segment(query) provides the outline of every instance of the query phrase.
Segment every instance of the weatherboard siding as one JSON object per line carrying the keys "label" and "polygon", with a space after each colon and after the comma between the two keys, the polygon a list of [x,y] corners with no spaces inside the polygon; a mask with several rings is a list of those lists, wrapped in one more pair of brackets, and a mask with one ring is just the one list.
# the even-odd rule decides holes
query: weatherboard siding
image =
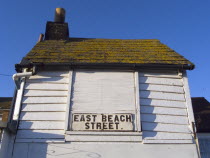
{"label": "weatherboard siding", "polygon": [[[63,139],[66,128],[66,117],[70,108],[71,112],[69,116],[70,117],[72,113],[131,113],[135,115],[136,111],[136,107],[135,80],[134,71],[120,72],[106,70],[108,71],[75,70],[77,71],[55,72],[40,72],[26,80],[22,101],[22,107],[19,119],[19,129],[18,129],[16,142],[34,142],[36,138],[39,143],[40,138],[47,141],[51,139]],[[71,141],[76,141],[81,140],[85,141],[98,140],[98,137],[91,137],[86,140],[84,136],[79,139],[75,135],[70,138]],[[127,137],[127,136],[121,141],[141,141],[141,137],[135,135]],[[104,141],[111,141],[112,137],[104,137]],[[120,136],[116,140],[120,141]]]}
{"label": "weatherboard siding", "polygon": [[66,106],[67,106],[68,87],[69,81],[69,71],[42,71],[37,73],[37,74],[26,79],[23,95],[22,102],[21,111],[19,119],[19,125],[17,133],[16,142],[33,142],[41,140],[45,142],[56,139],[57,140],[64,139],[65,135],[64,134]]}
{"label": "weatherboard siding", "polygon": [[[13,158],[29,158],[38,157],[42,158],[61,157],[65,158],[70,157],[81,157],[112,158],[117,157],[128,158],[126,157],[134,158],[140,155],[143,157],[161,157],[165,158],[169,157],[192,158],[198,158],[196,147],[192,137],[192,133],[189,127],[189,123],[188,108],[185,97],[184,83],[182,77],[175,72],[162,73],[152,72],[145,73],[143,72],[131,72],[97,71],[76,70],[65,72],[40,72],[36,75],[26,80],[24,88],[21,109],[19,116],[19,127],[16,136],[13,152]],[[101,132],[87,131],[72,131],[70,127],[71,117],[72,113],[133,113],[136,117],[134,124],[136,126],[140,125],[141,127],[139,132],[115,132],[105,131]],[[141,121],[137,122],[138,118],[136,114],[139,112]],[[52,82],[54,78],[57,82]]]}
{"label": "weatherboard siding", "polygon": [[[184,86],[183,77],[176,72],[142,72],[126,71],[94,70],[74,70],[74,71],[40,72],[26,80],[24,88],[20,117],[19,118],[19,129],[17,133],[17,141],[22,142],[37,139],[46,139],[46,141],[56,139],[64,139],[66,130],[69,130],[70,121],[69,119],[73,113],[131,113],[137,116],[138,107],[138,101],[140,104],[140,119],[135,119],[134,126],[137,131],[137,126],[142,127],[143,139],[143,143],[192,143],[192,133],[189,127],[189,123],[188,112],[186,102],[186,96]],[[65,137],[71,141],[95,141],[99,139],[92,136],[88,138],[84,135],[78,139],[76,134],[72,134]],[[131,136],[131,138],[125,138],[124,141],[133,141],[133,138],[139,141],[138,136]],[[103,139],[109,141],[110,138]]]}
{"label": "weatherboard siding", "polygon": [[142,72],[139,75],[140,104],[142,125],[143,139],[143,143],[193,143],[192,138],[192,132],[190,129],[189,119],[188,114],[186,102],[186,95],[185,93],[183,79],[181,75],[178,75],[178,72],[160,73],[156,73],[148,72],[150,73]]}

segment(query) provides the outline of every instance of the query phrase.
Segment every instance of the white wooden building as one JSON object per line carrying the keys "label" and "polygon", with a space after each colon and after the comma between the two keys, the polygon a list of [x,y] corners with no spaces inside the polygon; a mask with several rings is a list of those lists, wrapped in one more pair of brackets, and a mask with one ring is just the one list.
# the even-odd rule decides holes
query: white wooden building
{"label": "white wooden building", "polygon": [[7,129],[5,129],[3,137],[3,143],[0,154],[2,158],[107,158],[135,158],[139,157],[148,158],[198,158],[199,156],[195,137],[194,120],[186,71],[195,68],[192,63],[162,43],[158,40],[135,40],[103,39],[69,38],[68,24],[64,22],[64,9],[57,9],[58,14],[56,14],[55,22],[47,22],[45,39],[40,38],[39,42],[35,46],[23,59],[20,64],[15,65],[18,73],[13,76],[17,87],[17,92],[14,101],[12,113]]}

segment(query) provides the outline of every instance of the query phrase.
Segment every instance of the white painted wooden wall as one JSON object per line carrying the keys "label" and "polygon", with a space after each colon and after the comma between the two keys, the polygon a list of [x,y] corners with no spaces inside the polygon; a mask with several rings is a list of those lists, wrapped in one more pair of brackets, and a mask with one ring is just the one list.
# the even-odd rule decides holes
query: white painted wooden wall
{"label": "white painted wooden wall", "polygon": [[[25,83],[18,129],[14,147],[13,158],[30,158],[37,157],[44,158],[61,157],[65,158],[74,157],[95,157],[112,158],[119,157],[126,158],[128,157],[133,158],[138,156],[147,157],[159,157],[166,158],[170,157],[191,158],[198,158],[196,147],[193,143],[192,132],[190,128],[190,123],[192,120],[189,116],[190,110],[187,101],[188,92],[185,87],[185,82],[182,76],[179,76],[177,72],[160,73],[156,72],[122,72],[116,72],[107,70],[101,71],[79,70],[69,71],[38,72],[38,74],[27,79]],[[71,124],[65,119],[70,117],[72,113],[131,113],[135,115],[140,115],[141,122],[135,122],[136,128],[138,125],[143,127],[140,132],[91,132],[85,133],[82,131],[66,131],[68,124]],[[153,143],[146,145],[142,143]]]}
{"label": "white painted wooden wall", "polygon": [[199,146],[201,157],[202,158],[209,158],[210,156],[210,133],[197,133],[198,138]]}
{"label": "white painted wooden wall", "polygon": [[45,142],[52,141],[54,142],[64,140],[64,136],[65,116],[67,103],[69,75],[68,76],[69,71],[62,71],[58,72],[39,72],[37,75],[33,76],[26,80],[22,102],[22,106],[19,121],[20,119],[16,140],[16,142],[29,142],[33,141],[38,142]]}
{"label": "white painted wooden wall", "polygon": [[[138,123],[142,128],[144,143],[193,143],[192,133],[190,127],[190,120],[188,116],[186,97],[183,81],[183,77],[176,72],[159,73],[155,72],[139,72],[137,78],[134,71],[121,72],[105,70],[104,71],[82,70],[77,70],[73,72],[69,71],[55,72],[40,72],[26,80],[22,102],[22,107],[20,117],[19,129],[18,129],[16,142],[49,142],[64,141],[66,125],[65,121],[67,112],[65,111],[70,109],[69,118],[72,113],[133,113],[137,119],[139,105],[137,99],[140,99],[141,117],[141,122],[135,122],[135,130],[137,130]],[[76,137],[74,132],[67,132],[66,140],[71,141],[90,141],[99,139],[90,139],[83,135],[79,135],[80,140]],[[136,79],[139,84],[136,88]],[[125,140],[133,140],[132,137],[129,139],[125,138]],[[68,91],[70,86],[72,94]],[[135,90],[139,87],[139,93]],[[139,94],[139,98],[136,98],[136,94]],[[142,139],[136,139],[138,142]],[[110,138],[106,140],[112,140]]]}
{"label": "white painted wooden wall", "polygon": [[[77,132],[71,131],[71,125],[70,128],[70,132],[67,132],[66,140],[70,141],[74,141],[81,142],[79,141],[88,142],[92,141],[115,142],[141,142],[142,138],[140,133],[134,133],[137,131],[139,131],[140,127],[138,123],[140,121],[137,117],[137,109],[139,109],[139,105],[136,104],[135,71],[123,71],[97,70],[76,70],[73,72],[72,87],[71,86],[72,93],[70,99],[71,110],[70,116],[75,113],[84,113],[107,114],[112,114],[121,113],[133,114],[134,118],[134,130],[135,132],[126,132],[126,135],[121,132],[84,132]],[[70,120],[70,126],[71,124],[71,118]]]}
{"label": "white painted wooden wall", "polygon": [[143,136],[143,142],[146,143],[193,143],[192,132],[190,128],[190,120],[188,116],[187,108],[188,106],[186,100],[186,95],[184,89],[183,79],[182,76],[178,75],[178,72],[163,73],[145,72],[140,72],[139,75],[140,99],[140,103]]}
{"label": "white painted wooden wall", "polygon": [[103,143],[93,142],[91,143],[62,143],[57,144],[51,143],[16,143],[15,145],[14,154],[13,158],[142,158],[198,158],[195,144],[151,144],[147,145],[139,143]]}
{"label": "white painted wooden wall", "polygon": [[72,112],[75,113],[131,113],[135,114],[135,103],[134,76],[134,72],[127,72],[105,71],[85,71],[79,70],[81,71],[75,71],[73,79],[72,100]]}

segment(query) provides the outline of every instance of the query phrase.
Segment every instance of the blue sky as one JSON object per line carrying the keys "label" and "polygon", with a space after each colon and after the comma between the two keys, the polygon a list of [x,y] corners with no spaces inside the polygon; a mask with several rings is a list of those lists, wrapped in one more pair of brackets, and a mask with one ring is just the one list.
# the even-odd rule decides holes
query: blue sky
{"label": "blue sky", "polygon": [[0,41],[0,97],[13,96],[14,86],[11,76],[3,76],[2,74],[11,75],[15,73],[14,64],[19,63],[23,56],[30,51],[37,41],[40,33],[45,33],[46,21],[53,21],[54,15],[54,11],[56,7],[62,7],[66,9],[66,20],[69,24],[70,32],[70,37],[101,38],[124,39],[158,39],[162,42],[194,63],[197,67],[192,71],[188,71],[189,82],[192,97],[206,97],[210,102],[210,51],[210,0],[204,0],[200,1],[196,0],[135,0],[43,0],[29,0],[31,1],[21,0],[16,1],[8,0],[1,2],[0,11],[0,20],[1,18],[0,30],[1,36]]}

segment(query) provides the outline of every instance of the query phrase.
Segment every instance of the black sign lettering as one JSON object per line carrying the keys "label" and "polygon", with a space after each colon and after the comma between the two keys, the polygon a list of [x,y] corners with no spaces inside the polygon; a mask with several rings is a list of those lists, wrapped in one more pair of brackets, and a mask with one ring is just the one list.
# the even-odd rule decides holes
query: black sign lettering
{"label": "black sign lettering", "polygon": [[96,125],[96,129],[101,129],[101,123],[97,123]]}
{"label": "black sign lettering", "polygon": [[107,129],[107,123],[103,123],[103,129]]}
{"label": "black sign lettering", "polygon": [[119,122],[119,119],[118,115],[115,115],[114,122]]}
{"label": "black sign lettering", "polygon": [[126,113],[120,114],[110,114],[112,113],[106,114],[100,114],[90,113],[86,114],[84,113],[82,114],[73,114],[73,118],[72,129],[78,131],[86,131],[84,130],[91,131],[110,131],[132,131],[134,130],[133,125],[133,114]]}
{"label": "black sign lettering", "polygon": [[85,119],[84,115],[81,115],[80,121],[84,122],[85,120]]}
{"label": "black sign lettering", "polygon": [[119,127],[118,128],[119,123],[115,123],[116,127],[117,131]]}
{"label": "black sign lettering", "polygon": [[87,115],[86,118],[86,120],[88,123],[91,119],[91,115]]}
{"label": "black sign lettering", "polygon": [[96,123],[92,122],[91,125],[92,125],[92,129],[94,129],[94,124]]}
{"label": "black sign lettering", "polygon": [[115,129],[113,127],[113,123],[109,123],[109,129]]}
{"label": "black sign lettering", "polygon": [[108,115],[108,122],[113,122],[113,120],[112,119],[113,115]]}
{"label": "black sign lettering", "polygon": [[93,122],[97,121],[96,120],[97,115],[92,115],[93,119]]}
{"label": "black sign lettering", "polygon": [[80,116],[78,115],[74,115],[74,121],[77,122],[79,121],[78,117]]}
{"label": "black sign lettering", "polygon": [[132,122],[132,120],[131,115],[126,115],[126,122]]}
{"label": "black sign lettering", "polygon": [[90,128],[89,123],[85,123],[85,129],[89,129]]}
{"label": "black sign lettering", "polygon": [[125,117],[124,115],[120,115],[120,121],[122,122],[126,121],[125,120],[124,116]]}
{"label": "black sign lettering", "polygon": [[102,113],[102,122],[106,122],[107,118],[106,120],[106,115],[103,115]]}

